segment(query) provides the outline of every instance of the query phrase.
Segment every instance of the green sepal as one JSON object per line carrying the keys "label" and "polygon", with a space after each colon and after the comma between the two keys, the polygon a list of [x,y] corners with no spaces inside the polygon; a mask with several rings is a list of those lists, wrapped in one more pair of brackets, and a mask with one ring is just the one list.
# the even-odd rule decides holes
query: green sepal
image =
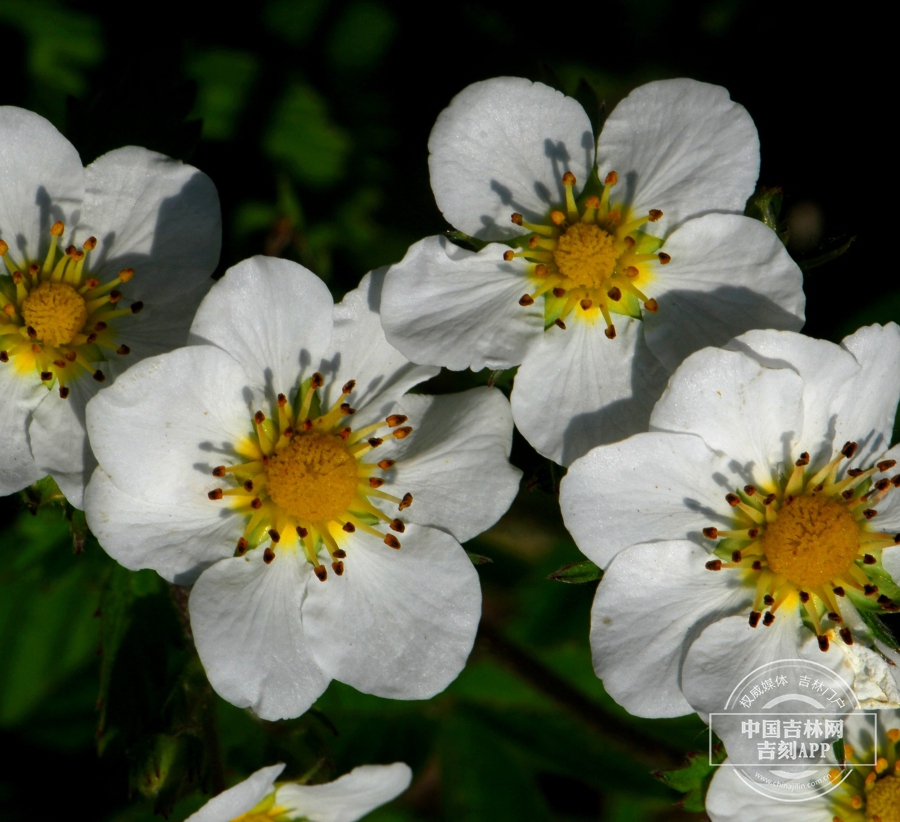
{"label": "green sepal", "polygon": [[478,252],[484,249],[489,243],[456,230],[445,231],[445,236],[454,244],[467,250]]}
{"label": "green sepal", "polygon": [[25,506],[31,514],[36,514],[39,508],[49,505],[64,505],[66,501],[65,497],[52,477],[47,476],[24,489],[21,494]]}
{"label": "green sepal", "polygon": [[687,765],[683,768],[670,771],[656,771],[654,776],[668,786],[685,795],[677,804],[690,812],[703,812],[705,808],[705,797],[716,766],[724,760],[726,754],[723,746],[715,746],[712,752],[712,761],[706,752],[699,753],[687,752]]}
{"label": "green sepal", "polygon": [[745,215],[762,222],[777,233],[782,242],[786,242],[787,238],[786,233],[780,221],[780,216],[783,203],[783,193],[781,187],[763,188],[756,191],[749,199],[745,208]]}
{"label": "green sepal", "polygon": [[603,575],[603,571],[596,564],[589,560],[585,560],[579,562],[571,563],[561,567],[556,571],[548,575],[547,579],[568,583],[580,584],[592,582],[600,580]]}
{"label": "green sepal", "polygon": [[849,237],[837,246],[814,257],[802,259],[796,261],[801,270],[805,272],[836,259],[846,253],[856,238],[855,235]]}
{"label": "green sepal", "polygon": [[740,540],[733,538],[721,538],[717,544],[713,552],[715,556],[725,561],[731,562],[733,553],[740,550],[747,545],[746,541]]}
{"label": "green sepal", "polygon": [[470,551],[465,551],[472,562],[476,566],[493,563],[493,560],[489,557],[484,556]]}

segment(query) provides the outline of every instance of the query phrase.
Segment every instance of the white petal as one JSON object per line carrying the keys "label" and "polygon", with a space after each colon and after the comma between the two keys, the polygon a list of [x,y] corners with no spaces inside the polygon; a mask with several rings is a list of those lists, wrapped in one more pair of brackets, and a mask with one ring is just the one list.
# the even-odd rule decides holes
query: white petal
{"label": "white petal", "polygon": [[330,347],[324,355],[320,367],[326,381],[322,394],[322,408],[327,408],[340,399],[342,386],[349,380],[356,380],[356,387],[349,399],[357,413],[353,420],[353,427],[358,428],[372,423],[388,414],[395,401],[413,386],[438,373],[439,368],[414,364],[386,341],[381,324],[380,309],[385,270],[379,269],[364,276],[357,288],[347,293],[344,298],[334,309],[334,328]]}
{"label": "white petal", "polygon": [[[50,241],[49,231],[54,222],[62,220],[70,230],[76,220],[84,194],[84,171],[77,151],[48,120],[30,111],[12,106],[2,106],[0,110],[0,222],[0,238],[8,243],[12,260],[21,265],[27,262],[42,262]],[[62,238],[65,244],[68,233]]]}
{"label": "white petal", "polygon": [[803,418],[803,379],[793,370],[764,368],[748,356],[735,352],[708,348],[691,355],[673,375],[665,392],[653,411],[650,421],[651,429],[697,434],[712,448],[734,461],[734,470],[742,473],[746,482],[764,484],[771,480],[771,468],[790,458],[792,446],[801,439]]}
{"label": "white petal", "polygon": [[385,489],[400,497],[407,492],[413,493],[414,503],[403,515],[405,520],[422,525],[439,527],[463,542],[488,529],[506,512],[518,490],[521,471],[509,464],[513,425],[509,403],[498,389],[482,387],[456,394],[439,396],[405,395],[395,407],[395,413],[407,414],[414,433],[389,448],[382,447],[373,453],[372,461],[388,457],[398,461],[388,476]]}
{"label": "white petal", "polygon": [[521,433],[539,453],[563,465],[568,465],[596,445],[618,440],[646,429],[652,408],[664,388],[668,373],[645,345],[641,323],[624,318],[616,325],[618,336],[613,340],[606,339],[601,322],[593,326],[573,319],[566,331],[552,326],[528,353],[517,374],[511,400],[514,421]]}
{"label": "white petal", "polygon": [[218,486],[211,469],[232,459],[233,445],[252,432],[252,413],[246,395],[248,379],[242,367],[226,353],[212,346],[191,346],[137,363],[88,403],[87,426],[91,444],[99,462],[118,488],[136,498],[175,505],[202,506],[217,515],[223,508],[221,503],[207,500],[208,492]]}
{"label": "white petal", "polygon": [[88,442],[85,426],[85,409],[87,402],[100,390],[101,385],[86,373],[69,384],[71,394],[65,399],[61,399],[56,388],[48,392],[34,412],[29,429],[29,437],[36,464],[42,473],[52,475],[70,504],[79,509],[83,508],[84,488],[97,464]]}
{"label": "white petal", "polygon": [[220,696],[238,707],[250,707],[261,719],[274,720],[296,717],[304,713],[327,687],[329,679],[312,657],[301,619],[301,610],[311,569],[301,554],[279,553],[270,565],[264,564],[262,551],[256,549],[242,557],[222,560],[204,571],[193,587],[189,602],[191,625],[198,652],[211,684]]}
{"label": "white petal", "polygon": [[672,371],[690,354],[706,346],[722,346],[737,335],[754,328],[774,328],[797,330],[803,325],[805,299],[802,288],[802,274],[775,233],[761,222],[740,215],[710,214],[686,222],[665,241],[664,249],[672,258],[670,264],[656,267],[656,279],[649,288],[659,305],[658,313],[644,312],[646,340],[652,352]]}
{"label": "white petal", "polygon": [[154,306],[183,300],[185,292],[192,292],[199,284],[212,285],[210,277],[218,262],[221,243],[221,218],[218,196],[212,181],[196,168],[147,149],[129,146],[104,154],[86,168],[84,211],[78,230],[78,243],[93,235],[100,242],[88,258],[88,269],[103,281],[127,267],[135,270],[134,279],[128,284],[127,297],[145,302],[146,318],[143,322],[149,324]]}
{"label": "white petal", "polygon": [[854,382],[860,371],[860,366],[852,355],[833,343],[790,332],[770,330],[755,330],[747,333],[730,342],[727,348],[745,353],[769,369],[792,368],[803,378],[803,410],[802,437],[797,437],[792,457],[798,457],[803,450],[810,452],[812,467],[831,460],[834,447],[840,448],[847,440],[858,435],[837,430],[846,428],[849,421],[837,418],[831,406],[846,384]]}
{"label": "white petal", "polygon": [[884,550],[882,554],[882,563],[884,568],[891,576],[895,582],[900,582],[900,546],[894,546]]}
{"label": "white petal", "polygon": [[560,486],[560,506],[566,526],[581,551],[603,568],[624,548],[639,543],[671,539],[688,539],[708,548],[713,544],[701,537],[702,528],[709,526],[732,527],[731,509],[723,497],[737,487],[726,460],[717,455],[697,436],[650,432],[636,435],[622,442],[596,448],[572,464]]}
{"label": "white petal", "polygon": [[518,236],[524,231],[510,222],[512,212],[522,213],[526,221],[545,221],[551,207],[566,201],[561,179],[566,170],[575,174],[579,188],[583,186],[594,163],[593,136],[589,119],[578,102],[545,85],[515,77],[500,77],[472,84],[458,94],[438,117],[429,139],[429,166],[435,199],[445,218],[457,229],[482,239],[500,239]]}
{"label": "white petal", "polygon": [[212,798],[199,810],[187,818],[186,822],[230,822],[253,808],[274,790],[275,781],[285,767],[284,763],[262,768],[243,781]]}
{"label": "white petal", "polygon": [[767,822],[832,822],[834,817],[831,800],[828,796],[817,795],[802,802],[786,802],[778,801],[753,789],[739,776],[736,768],[729,766],[727,760],[717,768],[706,797],[706,810],[711,822],[754,822],[761,819]]}
{"label": "white petal", "polygon": [[36,371],[23,374],[17,373],[14,360],[7,363],[0,363],[0,442],[2,449],[0,460],[0,495],[7,495],[21,490],[46,475],[37,467],[30,448],[27,432],[32,412],[46,396],[48,390],[40,383]]}
{"label": "white petal", "polygon": [[413,773],[406,764],[398,762],[390,765],[367,765],[358,767],[333,782],[312,786],[289,783],[280,786],[275,797],[277,804],[311,822],[355,822],[371,811],[391,800],[407,789]]}
{"label": "white petal", "polygon": [[333,301],[327,287],[319,278],[300,265],[284,259],[256,256],[231,267],[202,302],[191,327],[191,338],[197,342],[210,342],[226,351],[242,364],[254,383],[268,388],[270,392],[290,394],[296,386],[299,377],[316,366],[327,347],[332,331]]}
{"label": "white petal", "polygon": [[388,341],[414,361],[447,367],[453,370],[505,369],[520,364],[527,348],[543,331],[542,300],[523,308],[518,299],[535,288],[525,276],[523,263],[502,260],[506,247],[493,244],[476,253],[459,248],[444,237],[429,237],[412,246],[402,261],[389,269],[385,283],[382,311],[382,321]]}
{"label": "white petal", "polygon": [[186,500],[182,505],[167,501],[161,503],[144,497],[136,497],[119,490],[102,468],[97,468],[84,493],[84,504],[89,525],[103,548],[117,561],[130,570],[153,569],[167,580],[179,585],[192,585],[201,572],[218,560],[233,556],[237,541],[243,532],[245,522],[243,517],[211,504],[206,500]]}
{"label": "white petal", "polygon": [[615,558],[600,583],[592,610],[591,643],[595,671],[609,694],[633,715],[645,717],[671,717],[692,713],[693,709],[682,695],[680,686],[682,661],[691,641],[708,625],[749,605],[752,600],[753,589],[743,584],[740,573],[711,572],[704,567],[710,556],[702,547],[683,541],[631,546]]}
{"label": "white petal", "polygon": [[329,574],[326,583],[311,582],[303,612],[304,628],[317,663],[330,676],[369,694],[398,699],[426,699],[442,691],[461,671],[472,648],[481,611],[481,593],[477,573],[467,555],[452,537],[436,529],[410,525],[401,539],[402,547],[395,551],[370,536],[360,534],[349,544],[343,577]]}
{"label": "white petal", "polygon": [[606,121],[598,141],[597,164],[601,181],[609,171],[617,171],[620,181],[612,194],[613,205],[623,201],[639,217],[652,209],[661,209],[665,214],[658,226],[665,232],[688,219],[710,211],[743,212],[746,200],[753,192],[759,169],[759,144],[756,129],[747,111],[731,100],[725,88],[683,78],[651,82],[636,89],[615,108]]}

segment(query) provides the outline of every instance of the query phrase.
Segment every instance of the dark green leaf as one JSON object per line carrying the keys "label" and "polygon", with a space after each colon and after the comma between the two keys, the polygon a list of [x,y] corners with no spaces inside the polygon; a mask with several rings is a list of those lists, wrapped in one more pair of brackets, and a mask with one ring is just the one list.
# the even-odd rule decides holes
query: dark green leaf
{"label": "dark green leaf", "polygon": [[705,809],[705,796],[711,780],[715,772],[715,766],[722,762],[726,755],[724,749],[720,746],[713,749],[713,758],[711,762],[707,753],[689,753],[687,765],[683,768],[675,770],[655,773],[656,777],[665,784],[684,795],[683,799],[680,804],[688,811],[701,812]]}
{"label": "dark green leaf", "polygon": [[560,568],[556,571],[550,574],[547,578],[553,580],[569,583],[585,583],[597,581],[601,579],[603,575],[603,571],[594,563],[589,560],[585,560],[580,562],[571,563]]}

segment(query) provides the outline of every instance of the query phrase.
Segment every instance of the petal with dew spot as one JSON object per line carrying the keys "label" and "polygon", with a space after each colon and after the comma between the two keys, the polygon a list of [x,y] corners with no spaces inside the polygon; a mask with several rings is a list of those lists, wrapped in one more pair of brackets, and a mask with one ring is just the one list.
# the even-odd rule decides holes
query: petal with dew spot
{"label": "petal with dew spot", "polygon": [[644,717],[672,717],[692,713],[693,709],[681,693],[681,666],[690,643],[710,624],[749,605],[754,591],[744,585],[739,572],[710,572],[704,567],[710,555],[702,548],[685,540],[631,546],[620,553],[612,562],[599,585],[592,609],[591,644],[595,671],[609,694],[633,715]]}
{"label": "petal with dew spot", "polygon": [[276,804],[285,808],[289,814],[296,814],[310,822],[355,822],[376,808],[392,800],[408,788],[413,774],[406,764],[398,762],[388,765],[370,765],[360,766],[332,782],[318,785],[284,784],[277,789]]}
{"label": "petal with dew spot", "polygon": [[689,356],[673,375],[665,392],[655,407],[650,419],[650,430],[691,433],[701,437],[709,447],[725,455],[734,463],[733,470],[741,474],[744,482],[766,486],[771,480],[771,469],[789,459],[794,445],[802,441],[803,407],[803,380],[794,370],[764,368],[755,360],[741,353],[708,348]]}
{"label": "petal with dew spot", "polygon": [[168,501],[158,503],[143,497],[134,497],[119,489],[102,468],[97,468],[85,491],[84,500],[89,526],[106,552],[126,568],[134,571],[150,567],[170,582],[179,585],[192,585],[201,572],[218,560],[231,557],[244,528],[244,518],[229,510],[221,508],[221,503],[211,503],[205,496],[200,499],[185,498],[178,506]]}
{"label": "petal with dew spot", "polygon": [[525,263],[503,261],[506,246],[492,244],[477,253],[457,247],[444,237],[429,237],[412,246],[403,260],[388,270],[382,303],[382,321],[388,341],[415,361],[444,366],[454,370],[505,369],[520,364],[527,349],[544,330],[540,299],[527,308],[519,305],[519,298],[536,288],[525,275]]}
{"label": "petal with dew spot", "polygon": [[238,707],[250,707],[261,719],[274,720],[297,717],[306,711],[327,687],[329,677],[320,669],[311,653],[301,615],[311,568],[301,553],[279,552],[270,564],[264,563],[262,550],[256,549],[241,557],[222,560],[203,572],[193,587],[189,602],[191,625],[198,653],[211,683],[219,695]]}
{"label": "petal with dew spot", "polygon": [[725,88],[685,78],[649,82],[632,91],[607,118],[598,141],[597,166],[601,181],[613,170],[619,174],[619,183],[612,191],[611,199],[614,206],[621,202],[631,207],[634,217],[645,215],[651,209],[661,209],[664,215],[658,226],[666,233],[690,218],[712,211],[743,213],[746,201],[753,192],[759,171],[759,139],[753,122],[744,107],[732,101]]}
{"label": "petal with dew spot", "polygon": [[347,293],[342,301],[334,308],[334,328],[330,348],[325,352],[319,369],[326,380],[322,393],[322,407],[327,408],[340,399],[343,385],[351,379],[357,382],[349,400],[358,412],[353,418],[353,427],[358,428],[384,418],[395,402],[410,388],[438,373],[439,367],[416,365],[386,341],[381,323],[380,312],[385,275],[385,268],[365,274],[357,288]]}
{"label": "petal with dew spot", "polygon": [[777,328],[797,331],[803,325],[805,299],[802,288],[802,274],[775,233],[759,221],[733,214],[710,214],[684,222],[667,240],[663,248],[671,257],[671,263],[655,268],[652,294],[659,304],[658,312],[644,312],[646,340],[651,350],[670,370],[674,370],[687,356],[706,346],[723,346],[737,335],[754,328]]}
{"label": "petal with dew spot", "polygon": [[162,504],[190,505],[192,500],[200,500],[214,508],[222,503],[209,503],[207,495],[217,484],[211,472],[219,464],[245,461],[235,455],[234,446],[252,432],[248,377],[241,365],[225,352],[213,346],[190,346],[139,362],[88,403],[86,419],[90,441],[97,459],[119,489],[135,497]]}
{"label": "petal with dew spot", "polygon": [[12,106],[1,106],[0,111],[0,178],[3,182],[0,198],[0,238],[9,245],[11,259],[21,267],[26,262],[42,262],[49,246],[51,225],[61,220],[69,231],[59,240],[64,248],[83,200],[85,183],[84,172],[80,158],[73,145],[46,119],[30,111]]}
{"label": "petal with dew spot", "polygon": [[601,322],[593,325],[573,319],[566,331],[552,326],[528,353],[517,374],[511,400],[513,417],[520,432],[539,453],[563,465],[568,465],[596,445],[621,439],[646,428],[653,406],[663,390],[669,373],[647,348],[640,323],[626,318],[616,326],[619,335],[613,340],[606,339]]}
{"label": "petal with dew spot", "polygon": [[3,458],[0,462],[0,495],[6,495],[19,491],[43,477],[45,473],[37,466],[29,444],[28,431],[32,413],[46,397],[48,391],[40,382],[35,372],[18,373],[12,359],[9,363],[0,363],[0,440],[3,444]]}
{"label": "petal with dew spot", "polygon": [[459,93],[437,119],[428,141],[431,183],[439,209],[454,227],[472,236],[489,240],[512,238],[525,231],[510,222],[511,213],[520,212],[528,222],[545,222],[550,208],[566,202],[561,178],[568,170],[575,174],[579,190],[587,181],[594,159],[593,135],[589,119],[579,103],[544,84],[514,77],[500,77],[472,84]]}
{"label": "petal with dew spot", "polygon": [[560,506],[566,526],[581,551],[603,568],[622,550],[633,544],[661,540],[688,539],[710,548],[713,544],[701,537],[702,528],[709,526],[732,527],[733,516],[724,496],[736,486],[726,460],[712,451],[698,436],[650,432],[636,435],[624,441],[595,448],[572,464],[560,487]]}
{"label": "petal with dew spot", "polygon": [[83,508],[84,489],[97,463],[88,441],[85,426],[85,411],[88,401],[100,391],[101,385],[85,373],[69,383],[70,393],[66,399],[62,399],[55,387],[49,391],[35,410],[29,428],[29,438],[35,461],[41,472],[52,476],[70,504],[79,509]]}
{"label": "petal with dew spot", "polygon": [[321,279],[297,263],[278,258],[257,256],[234,265],[213,288],[199,307],[191,329],[191,341],[211,343],[226,351],[243,365],[255,386],[265,387],[273,396],[282,393],[290,396],[301,376],[307,376],[318,363],[327,347],[332,334],[333,301],[330,292]]}
{"label": "petal with dew spot", "polygon": [[387,457],[397,461],[385,488],[401,498],[406,491],[413,494],[414,504],[401,515],[407,521],[448,531],[461,542],[471,539],[494,524],[509,508],[518,490],[521,472],[509,463],[513,424],[508,401],[498,389],[482,387],[455,394],[442,396],[406,395],[396,404],[394,412],[408,416],[414,431],[410,436],[376,452],[377,458]]}
{"label": "petal with dew spot", "polygon": [[286,765],[281,763],[260,769],[243,781],[212,798],[199,810],[187,818],[184,822],[230,822],[253,808],[275,790],[275,781]]}
{"label": "petal with dew spot", "polygon": [[409,525],[402,537],[402,547],[397,551],[358,531],[348,542],[343,576],[330,576],[325,584],[311,584],[303,610],[304,629],[317,663],[328,675],[367,693],[395,699],[426,699],[444,690],[462,670],[472,648],[481,612],[481,593],[477,572],[465,552],[451,536],[436,529]]}

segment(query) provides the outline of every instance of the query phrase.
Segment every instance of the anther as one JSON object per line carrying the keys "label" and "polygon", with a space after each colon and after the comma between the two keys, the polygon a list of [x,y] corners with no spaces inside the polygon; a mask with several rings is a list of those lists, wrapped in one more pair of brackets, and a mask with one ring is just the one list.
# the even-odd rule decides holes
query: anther
{"label": "anther", "polygon": [[637,277],[640,273],[638,269],[634,266],[630,266],[625,269],[625,274],[629,279],[633,279]]}
{"label": "anther", "polygon": [[64,233],[64,223],[60,221],[56,221],[50,229],[50,233],[52,236],[59,237]]}
{"label": "anther", "polygon": [[238,539],[235,555],[239,556],[243,555],[248,550],[249,544],[246,538],[242,537]]}
{"label": "anther", "polygon": [[655,222],[662,218],[663,214],[662,210],[655,209],[651,209],[649,213],[649,222]]}
{"label": "anther", "polygon": [[755,495],[757,490],[755,486],[749,484],[744,486],[744,491],[746,495],[751,497]]}
{"label": "anther", "polygon": [[144,307],[144,303],[141,301],[136,301],[131,305],[130,309],[133,314],[138,314]]}
{"label": "anther", "polygon": [[703,536],[709,539],[714,540],[718,539],[718,531],[716,527],[707,527],[702,529]]}
{"label": "anther", "polygon": [[412,433],[412,427],[408,426],[397,428],[393,431],[393,436],[397,439],[403,439]]}
{"label": "anther", "polygon": [[384,543],[390,547],[394,549],[400,549],[401,545],[398,539],[392,534],[387,534],[384,538]]}
{"label": "anther", "polygon": [[898,474],[891,478],[891,484],[895,487],[900,487],[900,474]]}
{"label": "anther", "polygon": [[855,453],[857,449],[858,445],[856,442],[848,442],[842,447],[841,453],[847,460],[851,459]]}
{"label": "anther", "polygon": [[866,554],[863,559],[864,564],[869,565],[873,565],[877,563],[877,559],[871,554]]}
{"label": "anther", "polygon": [[607,296],[612,300],[616,302],[620,301],[622,296],[621,290],[617,287],[613,286],[607,293]]}
{"label": "anther", "polygon": [[536,235],[530,238],[528,242],[529,249],[533,249],[538,246],[540,242],[540,238]]}
{"label": "anther", "polygon": [[349,403],[342,403],[340,406],[340,412],[346,416],[352,415],[356,413],[356,409],[352,408]]}
{"label": "anther", "polygon": [[705,569],[712,571],[720,571],[722,567],[722,561],[718,559],[708,561],[705,565]]}
{"label": "anther", "polygon": [[383,439],[375,437],[367,439],[368,444],[373,448],[377,448],[383,443]]}
{"label": "anther", "polygon": [[543,263],[536,265],[534,273],[536,277],[546,277],[549,273],[549,269]]}
{"label": "anther", "polygon": [[755,539],[759,534],[759,529],[757,528],[750,528],[752,529],[748,529],[748,537],[751,539]]}
{"label": "anther", "polygon": [[739,549],[732,552],[732,562],[738,564],[742,561],[742,553]]}
{"label": "anther", "polygon": [[324,379],[321,373],[315,371],[311,377],[311,388],[317,389],[321,387],[324,383]]}
{"label": "anther", "polygon": [[59,388],[59,394],[60,398],[65,399],[69,397],[70,389],[64,386]]}
{"label": "anther", "polygon": [[581,300],[580,303],[582,310],[587,311],[591,308],[593,304],[592,300],[586,298]]}
{"label": "anther", "polygon": [[751,568],[755,571],[761,571],[762,569],[762,562],[759,560],[757,560],[752,563]]}
{"label": "anther", "polygon": [[[341,439],[345,440],[349,438],[350,434],[352,433],[352,429],[348,427],[344,427],[338,431],[338,435]],[[308,430],[306,427],[304,430]]]}
{"label": "anther", "polygon": [[380,478],[374,477],[369,477],[368,483],[371,488],[379,488],[384,484],[384,480]]}
{"label": "anther", "polygon": [[97,338],[97,334],[95,333],[91,333],[87,338],[86,343],[91,344],[95,342]]}
{"label": "anther", "polygon": [[776,495],[773,493],[766,496],[763,501],[763,504],[767,506],[772,504],[776,500]]}
{"label": "anther", "polygon": [[[91,236],[83,243],[82,247],[84,251],[91,251],[95,249],[98,241],[96,237]],[[130,270],[133,276],[133,270]],[[120,276],[121,279],[121,273]]]}
{"label": "anther", "polygon": [[311,430],[313,426],[313,423],[311,419],[307,418],[301,424],[301,430],[305,432]]}
{"label": "anther", "polygon": [[115,304],[119,302],[122,298],[122,292],[115,289],[110,292],[109,297],[109,303]]}
{"label": "anther", "polygon": [[243,484],[243,488],[248,492],[252,492],[254,489],[254,485],[253,481],[248,479]]}
{"label": "anther", "polygon": [[611,325],[606,328],[604,332],[608,339],[615,339],[616,335],[616,330],[614,325]]}
{"label": "anther", "polygon": [[296,530],[298,535],[301,539],[305,538],[308,534],[308,530],[304,527],[297,525]]}
{"label": "anther", "polygon": [[740,503],[740,498],[736,494],[732,493],[728,493],[725,498],[727,503],[732,507],[737,507]]}
{"label": "anther", "polygon": [[333,557],[337,559],[344,559],[346,556],[346,552],[342,549],[336,548],[333,553]]}
{"label": "anther", "polygon": [[226,469],[224,465],[215,467],[212,471],[212,475],[219,478],[224,477],[226,473]]}
{"label": "anther", "polygon": [[267,546],[263,554],[263,560],[266,564],[270,564],[275,558],[275,553],[272,549],[271,546]]}
{"label": "anther", "polygon": [[846,594],[845,589],[841,586],[837,586],[833,588],[833,592],[840,597],[845,597]]}
{"label": "anther", "polygon": [[623,241],[625,245],[627,250],[632,250],[636,243],[633,237],[627,235]]}
{"label": "anther", "polygon": [[563,185],[568,186],[574,186],[576,183],[576,177],[572,172],[568,171],[563,174],[562,181]]}
{"label": "anther", "polygon": [[809,464],[810,460],[810,456],[808,452],[803,452],[795,463],[796,467],[803,467]]}
{"label": "anther", "polygon": [[601,200],[596,196],[592,196],[587,198],[585,202],[585,207],[588,209],[593,209],[595,210],[601,208]]}
{"label": "anther", "polygon": [[656,313],[658,310],[658,303],[655,299],[651,298],[644,303],[644,308],[651,313]]}
{"label": "anther", "polygon": [[810,594],[808,592],[800,590],[799,595],[800,601],[805,604],[809,602],[810,598]]}
{"label": "anther", "polygon": [[252,500],[250,504],[252,509],[259,510],[262,506],[262,501],[257,497]]}
{"label": "anther", "polygon": [[26,331],[27,334],[30,339],[37,339],[37,333],[35,329],[31,326],[27,326]]}
{"label": "anther", "polygon": [[763,626],[767,627],[771,626],[775,619],[775,615],[768,610],[763,617]]}
{"label": "anther", "polygon": [[875,483],[874,488],[878,491],[885,491],[891,487],[891,480],[887,478],[884,478]]}
{"label": "anther", "polygon": [[878,597],[877,602],[882,605],[890,604],[893,601],[886,595],[883,594]]}
{"label": "anther", "polygon": [[830,645],[828,637],[823,635],[818,635],[817,638],[818,646],[822,652],[828,652]]}
{"label": "anther", "polygon": [[518,301],[520,306],[526,307],[531,305],[534,303],[534,299],[528,294],[524,294]]}
{"label": "anther", "polygon": [[266,418],[264,412],[259,409],[254,415],[254,419],[256,424],[260,425],[264,422]]}
{"label": "anther", "polygon": [[0,362],[5,363],[9,362],[9,355],[7,351],[5,350],[0,350]]}
{"label": "anther", "polygon": [[104,373],[100,370],[96,370],[92,375],[94,380],[101,383],[105,381],[106,377]]}
{"label": "anther", "polygon": [[270,528],[268,533],[270,538],[272,542],[277,544],[281,538],[280,533],[276,530]]}
{"label": "anther", "polygon": [[387,417],[385,421],[389,427],[394,428],[401,425],[409,419],[406,415],[394,414]]}
{"label": "anther", "polygon": [[877,463],[877,467],[879,471],[884,472],[892,468],[896,465],[896,460],[884,460]]}
{"label": "anther", "polygon": [[836,612],[830,612],[826,615],[828,619],[836,623],[841,624],[843,621],[841,615]]}
{"label": "anther", "polygon": [[616,171],[610,171],[606,176],[604,181],[606,186],[615,186],[618,181],[618,176]]}
{"label": "anther", "polygon": [[398,518],[394,518],[389,525],[391,529],[399,533],[405,533],[405,524]]}
{"label": "anther", "polygon": [[749,615],[749,624],[752,628],[756,628],[758,625],[761,617],[761,613],[757,611],[751,611]]}
{"label": "anther", "polygon": [[379,468],[386,471],[392,468],[395,464],[395,460],[390,459],[386,459],[378,462]]}
{"label": "anther", "polygon": [[556,287],[552,289],[553,295],[558,298],[565,296],[567,290],[561,287]]}
{"label": "anther", "polygon": [[401,511],[411,506],[413,499],[413,495],[410,493],[405,493],[397,508]]}
{"label": "anther", "polygon": [[512,261],[515,257],[515,253],[511,250],[506,250],[503,255],[503,259],[506,261]]}
{"label": "anther", "polygon": [[873,596],[879,592],[878,586],[873,584],[869,584],[864,586],[864,594],[867,596]]}
{"label": "anther", "polygon": [[840,635],[843,642],[847,645],[852,645],[854,640],[850,629],[846,627],[840,629]]}
{"label": "anther", "polygon": [[566,221],[566,216],[562,211],[555,210],[550,213],[550,218],[553,223],[558,226]]}
{"label": "anther", "polygon": [[764,604],[767,606],[772,606],[775,601],[774,597],[769,594],[766,594],[763,599]]}
{"label": "anther", "polygon": [[566,330],[566,325],[563,321],[562,319],[558,318],[554,321],[556,326],[563,330]]}
{"label": "anther", "polygon": [[125,344],[121,344],[116,350],[117,354],[124,356],[129,354],[131,350],[129,346]]}
{"label": "anther", "polygon": [[223,493],[222,489],[214,489],[208,493],[208,498],[214,501],[222,499]]}
{"label": "anther", "polygon": [[511,215],[511,222],[516,225],[521,226],[523,222],[523,215],[517,212],[516,212]]}
{"label": "anther", "polygon": [[851,468],[847,470],[847,475],[854,478],[860,476],[865,473],[863,469],[857,468]]}
{"label": "anther", "polygon": [[337,576],[342,576],[344,569],[344,565],[342,561],[339,560],[332,562],[332,568],[334,572]]}
{"label": "anther", "polygon": [[354,533],[356,530],[355,524],[348,522],[342,526],[342,530],[348,533]]}
{"label": "anther", "polygon": [[322,582],[326,581],[327,577],[327,569],[323,565],[319,565],[314,567],[314,572],[317,578]]}
{"label": "anther", "polygon": [[342,394],[350,394],[355,388],[356,384],[356,380],[349,380],[342,388]]}
{"label": "anther", "polygon": [[867,509],[862,512],[864,517],[867,519],[872,519],[878,514],[877,510],[873,509]]}
{"label": "anther", "polygon": [[49,381],[53,379],[53,373],[48,371],[44,371],[40,373],[40,379],[43,381]]}

